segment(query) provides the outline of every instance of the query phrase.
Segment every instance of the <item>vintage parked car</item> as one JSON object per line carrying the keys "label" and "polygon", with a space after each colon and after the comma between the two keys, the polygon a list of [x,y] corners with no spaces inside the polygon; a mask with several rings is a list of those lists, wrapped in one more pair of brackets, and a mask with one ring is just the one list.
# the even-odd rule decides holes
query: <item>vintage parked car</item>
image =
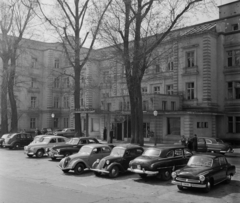
{"label": "vintage parked car", "polygon": [[4,143],[6,138],[10,137],[12,133],[9,133],[7,134],[2,135],[1,139],[0,137],[0,147],[3,147],[3,143]]}
{"label": "vintage parked car", "polygon": [[74,137],[76,138],[71,138],[67,143],[49,148],[47,151],[49,157],[53,160],[61,158],[77,153],[81,147],[87,144],[101,143],[95,138],[87,137]]}
{"label": "vintage parked car", "polygon": [[73,128],[66,128],[61,131],[55,131],[54,134],[59,136],[63,136],[69,138],[74,137],[76,132],[75,133],[75,129]]}
{"label": "vintage parked car", "polygon": [[38,158],[39,158],[43,157],[46,153],[46,149],[54,146],[61,145],[64,143],[65,143],[70,139],[61,136],[49,135],[47,136],[45,136],[37,142],[32,143],[27,146],[24,147],[24,148],[25,155],[26,153],[28,157],[33,157],[34,155]]}
{"label": "vintage parked car", "polygon": [[118,173],[123,173],[127,171],[129,164],[129,162],[139,156],[141,156],[144,150],[143,148],[137,145],[129,144],[123,144],[125,145],[120,145],[113,148],[111,154],[108,156],[100,160],[101,159],[95,160],[97,161],[93,163],[91,170],[94,171],[95,175],[98,176],[102,174],[108,174],[110,178],[114,178],[116,177],[120,174]]}
{"label": "vintage parked car", "polygon": [[3,143],[3,146],[10,149],[18,149],[24,147],[26,145],[27,145],[33,141],[33,136],[31,134],[27,133],[12,133],[11,135],[6,138],[5,139]]}
{"label": "vintage parked car", "polygon": [[224,181],[229,182],[231,181],[231,177],[237,172],[235,166],[230,164],[227,160],[225,156],[220,154],[214,153],[207,153],[205,154],[197,154],[192,156],[185,167],[176,171],[172,173],[172,179],[173,177],[172,183],[178,186],[179,190],[182,190],[186,188],[203,188],[207,192],[209,192],[211,188],[215,185]]}
{"label": "vintage parked car", "polygon": [[209,152],[225,154],[226,152],[230,152],[233,153],[234,151],[232,147],[228,144],[223,142],[222,140],[218,138],[208,137],[203,137],[201,138],[205,139],[207,147],[207,151]]}
{"label": "vintage parked car", "polygon": [[64,158],[60,161],[59,166],[61,170],[65,173],[69,172],[69,170],[74,170],[75,174],[77,174],[79,175],[83,173],[85,169],[90,169],[90,168],[95,161],[109,155],[111,151],[111,147],[105,144],[88,144],[90,145],[86,145],[81,148],[78,153],[72,155]]}
{"label": "vintage parked car", "polygon": [[192,154],[190,151],[183,146],[177,146],[175,145],[171,146],[167,146],[167,145],[159,148],[153,147],[146,149],[142,155],[142,156],[138,157],[130,162],[128,170],[135,173],[139,174],[140,178],[145,178],[149,175],[154,175],[158,177],[156,178],[161,178],[164,180],[169,180],[171,177],[171,173],[176,169],[178,169],[184,167],[187,163]]}

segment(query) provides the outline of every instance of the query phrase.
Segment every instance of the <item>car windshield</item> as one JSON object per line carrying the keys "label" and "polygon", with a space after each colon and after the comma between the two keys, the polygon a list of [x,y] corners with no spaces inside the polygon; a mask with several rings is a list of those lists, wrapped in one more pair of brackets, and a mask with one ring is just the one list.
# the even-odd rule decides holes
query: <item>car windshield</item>
{"label": "car windshield", "polygon": [[146,156],[159,157],[161,152],[161,150],[159,149],[146,149],[148,150],[144,151],[145,152],[141,155]]}
{"label": "car windshield", "polygon": [[79,138],[73,138],[71,139],[66,143],[69,144],[73,145],[78,144],[79,140]]}
{"label": "car windshield", "polygon": [[78,154],[81,155],[90,155],[92,151],[93,148],[89,147],[83,147],[79,150]]}
{"label": "car windshield", "polygon": [[216,139],[217,142],[220,143],[225,143],[220,139]]}
{"label": "car windshield", "polygon": [[44,143],[49,143],[49,142],[51,138],[47,137],[40,139],[39,142]]}
{"label": "car windshield", "polygon": [[110,156],[117,157],[123,157],[124,153],[125,153],[125,149],[124,148],[117,147],[113,148],[113,150],[111,152]]}
{"label": "car windshield", "polygon": [[67,132],[67,129],[63,129],[62,132]]}
{"label": "car windshield", "polygon": [[193,167],[211,167],[213,163],[213,159],[209,157],[203,156],[194,156],[189,159],[191,160],[189,160],[187,165]]}
{"label": "car windshield", "polygon": [[35,143],[43,141],[43,137],[35,137],[33,141],[33,143]]}

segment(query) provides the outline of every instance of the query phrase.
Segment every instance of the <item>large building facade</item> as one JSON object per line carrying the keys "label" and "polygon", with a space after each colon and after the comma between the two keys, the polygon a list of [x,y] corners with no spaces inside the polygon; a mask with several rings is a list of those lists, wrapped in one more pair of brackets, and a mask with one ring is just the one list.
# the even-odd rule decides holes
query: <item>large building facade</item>
{"label": "large building facade", "polygon": [[[225,139],[240,139],[240,12],[239,8],[240,2],[236,1],[219,7],[219,19],[214,21],[204,23],[176,30],[171,33],[172,37],[165,41],[163,45],[156,50],[156,54],[162,52],[167,53],[146,70],[142,83],[143,109],[144,119],[143,127],[145,140],[166,143],[174,142],[180,139],[180,135],[191,136],[195,133],[199,136],[219,137]],[[22,43],[26,51],[19,56],[18,63],[18,76],[17,80],[21,86],[16,86],[16,94],[18,99],[19,117],[19,129],[30,129],[46,127],[57,128],[74,127],[74,117],[75,113],[81,113],[83,129],[87,135],[107,139],[111,130],[115,139],[120,140],[130,139],[131,133],[130,104],[125,77],[124,67],[118,57],[113,55],[112,46],[93,51],[87,65],[83,68],[81,80],[81,109],[74,109],[73,100],[73,83],[71,79],[72,70],[59,43],[52,44],[26,40]],[[108,135],[104,138],[103,131],[106,126]]]}

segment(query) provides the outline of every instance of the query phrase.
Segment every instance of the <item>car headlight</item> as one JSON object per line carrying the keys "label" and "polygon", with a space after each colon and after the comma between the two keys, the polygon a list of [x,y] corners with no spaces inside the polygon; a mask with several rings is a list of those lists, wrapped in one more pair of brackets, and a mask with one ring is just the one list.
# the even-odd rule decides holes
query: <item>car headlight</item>
{"label": "car headlight", "polygon": [[203,182],[205,180],[205,176],[204,175],[200,175],[199,178],[199,180]]}
{"label": "car headlight", "polygon": [[107,159],[106,164],[109,165],[110,163],[109,159],[108,161]]}
{"label": "car headlight", "polygon": [[172,174],[172,178],[176,178],[177,175],[176,172],[172,172],[171,176]]}

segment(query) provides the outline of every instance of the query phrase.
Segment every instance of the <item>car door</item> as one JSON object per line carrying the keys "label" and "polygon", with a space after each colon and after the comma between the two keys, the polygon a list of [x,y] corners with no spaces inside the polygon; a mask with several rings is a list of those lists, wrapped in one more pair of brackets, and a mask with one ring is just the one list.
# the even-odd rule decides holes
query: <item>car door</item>
{"label": "car door", "polygon": [[174,152],[174,157],[173,157],[171,162],[170,162],[173,168],[173,170],[175,170],[183,167],[187,164],[188,160],[188,158],[184,156],[184,154],[183,149],[175,149]]}
{"label": "car door", "polygon": [[221,181],[222,179],[222,169],[221,167],[219,158],[218,157],[214,159],[213,160],[212,173],[213,179],[214,177],[214,182],[215,184]]}
{"label": "car door", "polygon": [[101,159],[102,157],[102,147],[97,147],[93,148],[93,149],[91,153],[88,158],[88,162],[90,168],[94,162],[98,159]]}
{"label": "car door", "polygon": [[225,157],[219,157],[220,167],[220,181],[222,181],[226,179],[227,175],[228,165]]}
{"label": "car door", "polygon": [[111,151],[110,147],[105,146],[101,148],[101,159],[107,156],[111,153]]}
{"label": "car door", "polygon": [[198,138],[198,150],[197,148],[198,152],[206,152],[207,151],[207,147],[206,142],[204,138]]}
{"label": "car door", "polygon": [[57,138],[51,138],[49,142],[46,147],[50,148],[56,145],[57,143]]}

